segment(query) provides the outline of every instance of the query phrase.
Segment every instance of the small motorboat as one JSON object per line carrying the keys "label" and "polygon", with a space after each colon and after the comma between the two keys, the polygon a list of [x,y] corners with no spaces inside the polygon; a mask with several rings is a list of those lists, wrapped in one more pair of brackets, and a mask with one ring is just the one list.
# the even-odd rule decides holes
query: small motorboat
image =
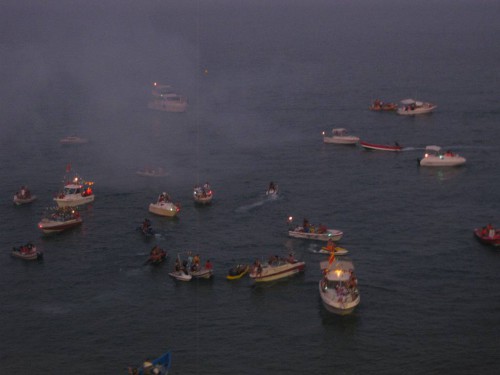
{"label": "small motorboat", "polygon": [[401,146],[396,142],[392,145],[380,144],[369,143],[364,141],[360,141],[359,143],[361,147],[362,147],[367,150],[389,151],[397,152],[402,151],[403,147]]}
{"label": "small motorboat", "polygon": [[412,99],[405,99],[401,101],[401,106],[397,110],[398,115],[405,115],[409,116],[422,114],[426,114],[430,113],[436,109],[437,105],[431,103],[419,101]]}
{"label": "small motorboat", "polygon": [[211,203],[213,198],[213,192],[209,184],[205,183],[203,186],[197,185],[194,187],[193,194],[193,198],[195,202],[196,203],[202,205],[206,205]]}
{"label": "small motorboat", "polygon": [[19,205],[27,204],[32,202],[37,199],[36,195],[32,195],[28,188],[26,186],[22,186],[20,190],[14,195],[13,202],[14,204]]}
{"label": "small motorboat", "polygon": [[148,108],[156,110],[164,111],[169,112],[184,112],[187,110],[188,102],[186,97],[182,95],[175,93],[170,85],[165,85],[154,82],[152,89],[152,98],[148,104]]}
{"label": "small motorboat", "polygon": [[286,259],[275,256],[271,257],[268,262],[263,264],[259,261],[255,262],[248,276],[256,282],[268,282],[290,277],[304,271],[305,267],[305,262],[296,260],[291,253]]}
{"label": "small motorboat", "polygon": [[158,245],[157,245],[153,247],[147,260],[146,261],[146,265],[147,263],[155,265],[162,263],[167,257],[167,252],[159,247]]}
{"label": "small motorboat", "polygon": [[460,166],[466,163],[466,159],[459,155],[448,150],[445,152],[442,151],[441,147],[435,145],[431,145],[426,147],[425,152],[423,158],[418,160],[420,166],[433,167],[453,167]]}
{"label": "small motorboat", "polygon": [[386,111],[395,111],[398,109],[398,105],[395,103],[387,103],[377,99],[378,100],[374,100],[372,104],[370,105],[369,109],[373,111],[383,112]]}
{"label": "small motorboat", "polygon": [[71,145],[84,144],[88,143],[88,140],[86,138],[82,138],[77,136],[72,135],[74,136],[68,136],[64,138],[60,139],[60,144],[65,145]]}
{"label": "small motorboat", "polygon": [[302,226],[293,226],[293,217],[289,217],[288,221],[289,225],[288,233],[290,237],[313,240],[325,241],[332,240],[336,242],[340,240],[343,236],[343,231],[336,229],[329,229],[324,225],[320,224],[316,226],[309,223],[307,219],[304,219]]}
{"label": "small motorboat", "polygon": [[474,229],[474,234],[477,239],[482,243],[488,245],[496,246],[500,246],[500,230],[496,229],[491,226],[491,224],[488,224],[488,225],[482,228],[478,228]]}
{"label": "small motorboat", "polygon": [[137,171],[136,170],[136,174],[143,177],[151,177],[155,178],[160,177],[164,177],[168,175],[168,174],[162,167],[152,168],[146,167],[142,169]]}
{"label": "small motorboat", "polygon": [[249,272],[250,268],[251,267],[247,264],[238,264],[230,269],[229,270],[226,279],[230,280],[234,280],[242,278],[245,275]]}
{"label": "small motorboat", "polygon": [[334,128],[331,135],[326,135],[325,131],[322,132],[323,138],[323,142],[326,143],[340,144],[349,145],[354,145],[359,142],[360,138],[356,136],[352,136],[348,134],[346,128]]}
{"label": "small motorboat", "polygon": [[171,367],[171,352],[169,351],[157,358],[153,360],[148,360],[144,362],[141,366],[137,367],[129,367],[128,369],[129,375],[167,375],[169,370]]}
{"label": "small motorboat", "polygon": [[279,186],[273,182],[270,182],[270,183],[267,190],[266,191],[266,196],[270,198],[277,198],[278,196],[279,190]]}
{"label": "small motorboat", "polygon": [[11,254],[12,256],[27,260],[38,260],[42,258],[44,254],[38,251],[37,250],[36,246],[31,243],[26,243],[28,244],[17,247],[13,247]]}
{"label": "small motorboat", "polygon": [[79,213],[74,208],[68,207],[57,207],[50,210],[42,220],[38,223],[38,227],[42,232],[46,234],[57,233],[76,227],[82,224],[82,219]]}
{"label": "small motorboat", "polygon": [[329,259],[320,263],[320,267],[323,273],[323,277],[319,282],[319,291],[324,307],[330,312],[341,315],[346,315],[351,313],[360,303],[360,295],[357,284],[357,279],[354,270],[353,262],[346,260],[334,260],[334,256]]}
{"label": "small motorboat", "polygon": [[90,203],[94,201],[95,197],[92,188],[93,182],[85,181],[81,178],[79,176],[75,176],[71,181],[66,182],[64,186],[63,191],[56,196],[54,200],[59,207],[74,207]]}
{"label": "small motorboat", "polygon": [[151,203],[149,206],[149,212],[160,216],[171,217],[175,217],[180,211],[180,204],[172,202],[169,195],[165,191],[159,195],[156,203]]}

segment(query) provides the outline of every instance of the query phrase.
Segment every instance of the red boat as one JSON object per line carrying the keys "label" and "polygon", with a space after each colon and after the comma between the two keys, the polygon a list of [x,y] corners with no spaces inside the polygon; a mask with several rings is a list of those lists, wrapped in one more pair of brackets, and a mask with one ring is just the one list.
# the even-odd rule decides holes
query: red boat
{"label": "red boat", "polygon": [[495,246],[500,246],[500,230],[491,228],[483,227],[485,228],[477,228],[474,230],[474,234],[479,241],[484,244]]}
{"label": "red boat", "polygon": [[364,148],[368,150],[392,151],[400,151],[404,148],[398,144],[396,141],[394,145],[389,145],[375,144],[362,141],[358,143]]}

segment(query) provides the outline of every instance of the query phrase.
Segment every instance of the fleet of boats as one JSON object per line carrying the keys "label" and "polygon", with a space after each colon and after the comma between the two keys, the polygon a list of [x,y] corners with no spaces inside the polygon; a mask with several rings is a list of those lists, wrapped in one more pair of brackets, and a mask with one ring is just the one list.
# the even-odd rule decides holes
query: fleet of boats
{"label": "fleet of boats", "polygon": [[440,146],[432,145],[426,147],[424,155],[422,159],[419,159],[419,165],[429,167],[451,167],[460,166],[466,163],[466,159],[465,158],[449,150],[443,152]]}
{"label": "fleet of boats", "polygon": [[358,143],[360,139],[359,137],[348,134],[347,130],[344,128],[333,128],[331,135],[327,135],[325,131],[322,132],[323,138],[323,142],[326,143],[340,144],[349,145],[354,145]]}

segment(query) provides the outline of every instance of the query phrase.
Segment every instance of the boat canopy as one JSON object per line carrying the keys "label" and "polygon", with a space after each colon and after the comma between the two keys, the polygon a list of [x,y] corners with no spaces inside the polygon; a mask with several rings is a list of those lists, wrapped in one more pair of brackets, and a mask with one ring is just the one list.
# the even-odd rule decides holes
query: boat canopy
{"label": "boat canopy", "polygon": [[409,98],[407,99],[405,99],[401,100],[401,103],[405,105],[415,104],[417,103],[416,100]]}
{"label": "boat canopy", "polygon": [[429,145],[431,146],[426,146],[426,151],[432,151],[439,152],[441,151],[441,147],[436,145]]}

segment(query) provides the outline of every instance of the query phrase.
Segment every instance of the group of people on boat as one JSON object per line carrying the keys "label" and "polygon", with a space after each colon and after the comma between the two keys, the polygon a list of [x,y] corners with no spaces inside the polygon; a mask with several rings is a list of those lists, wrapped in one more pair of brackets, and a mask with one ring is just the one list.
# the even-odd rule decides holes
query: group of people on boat
{"label": "group of people on boat", "polygon": [[481,236],[484,237],[491,237],[491,238],[495,237],[495,236],[497,232],[490,222],[489,223],[481,229]]}
{"label": "group of people on boat", "polygon": [[55,212],[50,215],[50,220],[57,221],[66,221],[79,218],[80,216],[79,212],[74,209],[75,208],[67,207],[59,207]]}
{"label": "group of people on boat", "polygon": [[194,188],[194,190],[197,196],[199,196],[203,198],[205,198],[211,195],[212,194],[210,184],[207,182],[201,186],[200,185],[196,185]]}
{"label": "group of people on boat", "polygon": [[301,230],[306,233],[315,233],[322,234],[327,232],[327,227],[324,225],[320,223],[317,227],[314,225],[310,224],[308,220],[305,217],[303,220],[302,228]]}
{"label": "group of people on boat", "polygon": [[36,252],[36,247],[30,242],[26,243],[28,244],[23,245],[18,248],[14,248],[14,250],[24,255],[30,254]]}
{"label": "group of people on boat", "polygon": [[198,253],[193,256],[191,252],[188,252],[188,257],[181,262],[180,258],[178,256],[175,262],[175,268],[174,268],[176,272],[183,271],[186,275],[192,272],[196,272],[202,270],[202,269],[211,270],[213,269],[213,265],[209,258],[205,263],[204,268],[202,268],[201,263],[201,259]]}
{"label": "group of people on boat", "polygon": [[172,202],[170,196],[165,192],[164,192],[160,194],[157,201],[159,203],[170,203]]}

